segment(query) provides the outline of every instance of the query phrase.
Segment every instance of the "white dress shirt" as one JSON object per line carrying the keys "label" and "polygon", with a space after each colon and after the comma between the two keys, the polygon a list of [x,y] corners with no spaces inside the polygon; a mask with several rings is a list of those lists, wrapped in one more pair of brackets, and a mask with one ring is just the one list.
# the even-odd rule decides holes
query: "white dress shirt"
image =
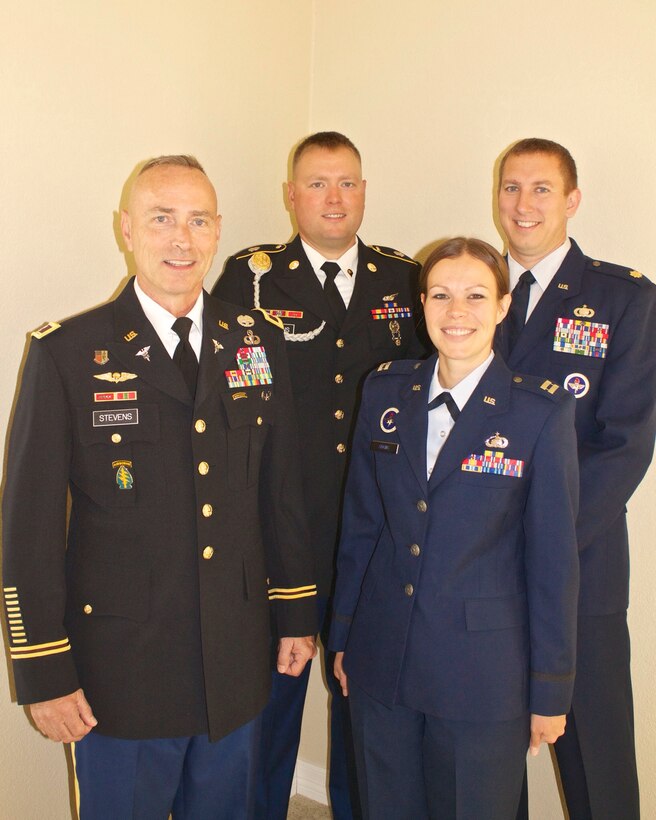
{"label": "white dress shirt", "polygon": [[[147,318],[153,326],[171,358],[180,340],[178,334],[171,328],[177,317],[172,314],[143,292],[135,277],[134,286],[136,295]],[[202,340],[203,290],[199,296],[194,305],[186,315],[193,322],[189,334],[189,342],[199,360]]]}
{"label": "white dress shirt", "polygon": [[[427,462],[427,477],[429,480],[437,458],[455,423],[446,404],[442,404],[428,412],[428,428],[426,448]],[[477,367],[456,385],[448,390],[441,385],[439,379],[439,357],[436,364],[430,387],[428,402],[446,390],[450,393],[458,408],[461,412],[495,356],[491,351],[486,360]]]}
{"label": "white dress shirt", "polygon": [[[530,269],[536,281],[531,286],[526,317],[527,321],[542,295],[557,272],[571,247],[571,243],[568,237],[564,243],[534,265]],[[510,288],[512,292],[522,273],[528,269],[516,261],[509,252],[508,257],[508,264],[510,276]]]}
{"label": "white dress shirt", "polygon": [[358,239],[343,255],[337,259],[328,260],[301,239],[301,243],[319,281],[323,289],[326,279],[326,274],[320,267],[327,261],[334,262],[339,265],[340,271],[335,278],[335,283],[347,309],[353,293],[358,262]]}

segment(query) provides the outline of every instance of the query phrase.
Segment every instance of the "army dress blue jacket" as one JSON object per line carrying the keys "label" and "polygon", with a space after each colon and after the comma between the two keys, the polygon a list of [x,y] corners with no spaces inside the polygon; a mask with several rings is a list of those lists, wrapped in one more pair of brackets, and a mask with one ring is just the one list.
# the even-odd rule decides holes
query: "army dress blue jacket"
{"label": "army dress blue jacket", "polygon": [[330,648],[345,651],[344,666],[349,677],[374,698],[387,705],[398,704],[449,720],[504,721],[529,712],[546,715],[567,713],[574,682],[578,566],[575,530],[578,482],[573,399],[551,381],[511,373],[499,357],[495,357],[460,414],[427,480],[426,455],[428,394],[436,360],[435,355],[424,362],[392,362],[371,375],[365,385],[347,482]]}
{"label": "army dress blue jacket", "polygon": [[[97,733],[124,738],[174,737],[208,733],[214,741],[255,717],[267,702],[270,683],[269,651],[271,617],[281,635],[310,635],[316,630],[314,577],[302,504],[294,414],[282,332],[262,316],[204,295],[203,334],[195,399],[140,306],[131,280],[115,301],[32,335],[9,444],[4,502],[4,596],[18,702],[31,703],[60,697],[82,687],[98,721]],[[67,491],[72,502],[67,528]]]}

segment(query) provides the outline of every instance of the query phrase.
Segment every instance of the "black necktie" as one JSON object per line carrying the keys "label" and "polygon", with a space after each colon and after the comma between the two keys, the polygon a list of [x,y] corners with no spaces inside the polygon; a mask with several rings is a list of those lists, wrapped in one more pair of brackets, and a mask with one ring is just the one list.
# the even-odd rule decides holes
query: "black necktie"
{"label": "black necktie", "polygon": [[428,403],[428,411],[433,409],[442,404],[446,404],[448,410],[455,423],[460,413],[457,405],[450,392],[446,391],[445,390]]}
{"label": "black necktie", "polygon": [[338,263],[327,261],[320,267],[326,273],[326,279],[324,285],[324,292],[328,303],[339,326],[341,326],[346,314],[346,307],[343,299],[335,283],[335,277],[341,271]]}
{"label": "black necktie", "polygon": [[525,324],[531,285],[536,281],[535,278],[530,270],[526,270],[521,275],[515,287],[512,292],[512,301],[508,314],[506,324],[508,335],[508,351],[512,351]]}
{"label": "black necktie", "polygon": [[198,361],[195,353],[189,341],[189,334],[192,324],[192,320],[187,317],[180,317],[173,323],[172,328],[175,333],[179,336],[180,340],[173,354],[173,361],[180,369],[191,394],[192,398],[195,397],[198,369]]}

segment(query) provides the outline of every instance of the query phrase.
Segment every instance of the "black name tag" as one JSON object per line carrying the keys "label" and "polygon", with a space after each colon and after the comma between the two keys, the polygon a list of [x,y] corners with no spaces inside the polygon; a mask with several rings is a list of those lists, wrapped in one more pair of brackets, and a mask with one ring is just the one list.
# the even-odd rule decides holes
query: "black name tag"
{"label": "black name tag", "polygon": [[375,440],[371,441],[370,448],[372,451],[385,453],[397,455],[398,454],[399,444],[397,443],[385,441],[379,441]]}
{"label": "black name tag", "polygon": [[139,423],[139,412],[137,408],[127,408],[108,411],[93,411],[93,427],[129,425],[135,425]]}

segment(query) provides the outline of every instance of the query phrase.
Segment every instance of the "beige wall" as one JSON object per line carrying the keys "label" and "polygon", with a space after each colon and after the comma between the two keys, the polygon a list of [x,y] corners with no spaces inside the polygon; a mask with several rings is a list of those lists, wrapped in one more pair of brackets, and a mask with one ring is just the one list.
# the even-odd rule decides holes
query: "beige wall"
{"label": "beige wall", "polygon": [[[222,244],[210,283],[226,254],[252,243],[285,240],[292,230],[281,199],[289,149],[301,135],[325,127],[347,132],[363,150],[369,198],[363,238],[419,254],[438,237],[457,232],[474,233],[500,245],[491,215],[492,167],[500,151],[517,136],[544,135],[568,144],[579,162],[584,199],[572,231],[586,251],[654,273],[656,262],[651,226],[656,175],[653,135],[656,131],[656,59],[653,48],[656,8],[650,0],[554,2],[538,7],[514,0],[409,0],[403,4],[389,0],[243,0],[191,0],[187,3],[122,0],[29,0],[4,11],[0,40],[1,239],[5,301],[0,337],[3,353],[0,429],[8,421],[26,331],[46,320],[64,316],[110,297],[126,269],[112,226],[124,183],[137,161],[162,152],[195,151],[218,186],[224,221]],[[655,473],[654,469],[630,504],[633,551],[632,611],[638,742],[645,817],[656,816],[654,702],[656,628],[651,609],[656,573],[653,545]],[[0,748],[4,787],[0,793],[0,818],[37,816],[59,820],[69,817],[64,754],[31,730],[0,677],[0,716],[6,741]],[[318,765],[325,762],[325,698],[315,678],[311,695],[314,706],[304,731],[302,757]],[[531,764],[536,820],[551,820],[559,814],[546,754]]]}

